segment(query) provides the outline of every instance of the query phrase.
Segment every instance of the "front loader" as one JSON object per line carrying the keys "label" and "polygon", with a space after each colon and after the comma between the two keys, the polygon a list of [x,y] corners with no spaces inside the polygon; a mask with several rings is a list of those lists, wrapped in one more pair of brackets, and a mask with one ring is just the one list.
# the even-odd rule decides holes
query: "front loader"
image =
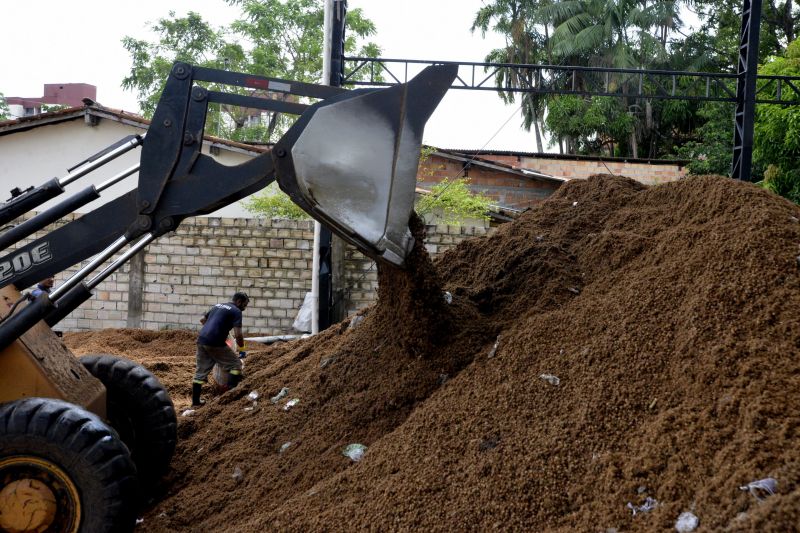
{"label": "front loader", "polygon": [[[297,205],[368,256],[401,267],[414,242],[407,224],[412,210],[423,127],[456,76],[455,66],[429,66],[410,82],[383,89],[348,90],[204,68],[177,62],[173,67],[146,135],[128,137],[94,156],[66,176],[17,194],[0,207],[0,226],[5,226],[64,192],[66,186],[131,149],[141,148],[140,163],[97,186],[90,186],[0,234],[0,464],[0,529],[14,533],[126,531],[132,529],[143,497],[167,470],[177,439],[174,407],[164,387],[147,370],[127,359],[101,354],[76,359],[50,328],[91,297],[94,288],[159,236],[174,231],[186,217],[208,214],[264,188],[275,180]],[[223,166],[201,151],[209,103],[297,114],[298,120],[267,153],[237,166]],[[41,230],[100,196],[106,188],[139,171],[137,187],[74,220],[42,235]],[[51,291],[33,298],[18,291],[79,263],[77,272]],[[308,104],[207,89],[198,82],[294,95],[315,102]]]}

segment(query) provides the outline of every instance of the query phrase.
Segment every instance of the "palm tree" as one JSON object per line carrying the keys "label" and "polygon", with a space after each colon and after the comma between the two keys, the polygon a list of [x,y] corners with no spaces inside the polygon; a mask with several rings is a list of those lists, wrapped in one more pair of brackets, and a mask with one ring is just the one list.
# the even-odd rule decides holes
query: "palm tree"
{"label": "palm tree", "polygon": [[[506,47],[492,50],[486,57],[484,61],[494,63],[535,64],[552,59],[552,52],[548,47],[550,31],[547,24],[537,24],[534,14],[549,0],[495,0],[481,8],[476,15],[471,30],[480,30],[484,36],[490,29],[506,36]],[[515,92],[501,90],[505,88],[533,88],[537,82],[531,71],[525,71],[510,68],[498,70],[495,75],[495,83],[501,98],[507,103],[515,103]],[[543,119],[546,101],[543,97],[530,93],[521,93],[521,114],[523,118],[523,124],[528,132],[533,125],[538,153],[543,151],[540,125]]]}
{"label": "palm tree", "polygon": [[[617,68],[644,68],[667,59],[666,43],[669,33],[681,24],[677,14],[678,6],[674,0],[566,0],[542,6],[534,15],[540,20],[552,20],[555,25],[551,44],[554,56],[565,62]],[[610,88],[631,82],[631,76],[616,76],[610,80]],[[635,126],[630,138],[630,149],[635,158],[638,154],[638,144]],[[623,99],[623,107],[628,108],[628,99]],[[647,124],[653,123],[648,119]]]}

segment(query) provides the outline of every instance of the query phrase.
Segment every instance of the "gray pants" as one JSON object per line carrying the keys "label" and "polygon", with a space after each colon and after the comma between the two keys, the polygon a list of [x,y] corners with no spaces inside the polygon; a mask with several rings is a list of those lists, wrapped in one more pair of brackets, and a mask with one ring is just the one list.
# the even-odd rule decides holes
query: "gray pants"
{"label": "gray pants", "polygon": [[227,346],[211,346],[198,344],[196,356],[196,372],[194,378],[194,383],[206,383],[208,375],[216,363],[224,370],[232,374],[241,374],[242,366],[242,362],[234,352]]}

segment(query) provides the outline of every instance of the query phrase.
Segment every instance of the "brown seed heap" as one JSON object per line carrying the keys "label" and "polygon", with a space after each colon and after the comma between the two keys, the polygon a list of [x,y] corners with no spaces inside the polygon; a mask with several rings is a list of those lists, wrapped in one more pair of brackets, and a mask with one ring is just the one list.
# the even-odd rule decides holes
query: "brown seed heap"
{"label": "brown seed heap", "polygon": [[[707,531],[793,531],[798,527],[800,503],[800,208],[754,186],[709,176],[648,188],[623,178],[600,176],[566,185],[545,203],[487,237],[469,241],[440,256],[429,271],[420,241],[411,271],[382,271],[380,299],[357,328],[335,327],[316,337],[278,346],[249,358],[244,382],[180,423],[181,438],[164,498],[147,513],[142,527],[148,531],[417,530],[638,531],[671,530],[681,512],[692,511]],[[777,479],[777,493],[760,501],[739,487],[768,476]],[[363,459],[355,463],[341,452],[353,442],[368,446]],[[269,398],[286,386],[289,395],[273,404]],[[255,405],[245,396],[255,389],[261,394]],[[442,290],[452,293],[452,304],[442,303]],[[192,346],[187,341],[186,360],[191,363]],[[649,500],[654,507],[633,514]],[[287,399],[300,402],[286,410]]]}

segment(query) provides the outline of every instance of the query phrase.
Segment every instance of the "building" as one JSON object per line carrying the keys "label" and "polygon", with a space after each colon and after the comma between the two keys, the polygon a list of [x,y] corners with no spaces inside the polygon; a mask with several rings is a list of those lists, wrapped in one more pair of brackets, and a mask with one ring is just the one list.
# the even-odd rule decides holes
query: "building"
{"label": "building", "polygon": [[93,103],[96,99],[97,88],[93,85],[82,83],[66,83],[62,84],[45,84],[43,97],[5,97],[11,116],[17,118],[38,115],[42,113],[43,105],[50,105],[72,107],[81,107],[87,99]]}
{"label": "building", "polygon": [[[63,177],[87,159],[127,136],[146,133],[149,121],[140,116],[87,101],[87,103],[53,112],[0,122],[0,201],[5,201],[14,189],[22,191],[30,187],[35,187],[54,177]],[[267,147],[249,145],[206,136],[201,152],[212,155],[219,163],[230,166],[240,164],[267,151]],[[134,149],[82,178],[67,188],[67,195],[90,185],[97,185],[139,163],[139,149]],[[138,171],[110,188],[97,200],[79,210],[84,213],[137,187]],[[218,210],[212,215],[226,217],[240,217],[253,216],[237,201]],[[56,204],[63,197],[58,197],[38,208],[42,210]]]}

